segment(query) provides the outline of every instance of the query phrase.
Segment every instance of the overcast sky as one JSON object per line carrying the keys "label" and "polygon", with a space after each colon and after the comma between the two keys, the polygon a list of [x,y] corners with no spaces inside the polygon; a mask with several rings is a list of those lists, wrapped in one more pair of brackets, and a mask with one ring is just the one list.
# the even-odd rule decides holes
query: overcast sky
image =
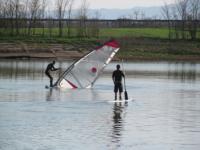
{"label": "overcast sky", "polygon": [[[87,1],[89,4],[89,8],[91,9],[95,8],[93,9],[106,8],[111,8],[109,9],[118,8],[123,9],[137,7],[144,7],[157,6],[161,6],[165,3],[164,2],[168,3],[172,3],[176,0],[87,0]],[[76,2],[76,7],[78,4],[81,0],[75,0]]]}

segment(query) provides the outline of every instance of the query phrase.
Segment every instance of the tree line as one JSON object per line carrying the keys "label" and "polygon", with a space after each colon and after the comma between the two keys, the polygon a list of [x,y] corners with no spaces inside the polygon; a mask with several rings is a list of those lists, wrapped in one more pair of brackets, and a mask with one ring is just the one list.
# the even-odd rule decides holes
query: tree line
{"label": "tree line", "polygon": [[[165,4],[162,8],[162,12],[164,17],[168,20],[168,27],[169,33],[168,35],[169,39],[188,39],[189,36],[192,40],[196,40],[198,36],[198,34],[200,27],[199,21],[200,19],[200,0],[176,0],[174,5],[169,4],[165,3]],[[180,20],[179,22],[175,22],[172,20]]]}
{"label": "tree line", "polygon": [[[72,16],[72,11],[74,4],[74,0],[55,0],[55,4],[49,4],[47,0],[0,0],[0,12],[1,26],[8,30],[10,35],[36,35],[36,29],[38,26],[42,27],[42,35],[44,36],[46,31],[44,30],[48,29],[49,36],[51,36],[53,31],[54,26],[54,19],[57,19],[56,25],[58,29],[58,37],[66,36],[71,37],[72,33],[71,21],[64,22],[63,19],[71,20]],[[83,37],[93,36],[94,37],[98,36],[99,29],[97,28],[97,24],[94,22],[88,26],[86,26],[86,20],[88,19],[87,15],[88,11],[88,4],[86,0],[82,0],[78,13],[76,17],[79,21],[76,28],[77,32],[76,36]],[[67,29],[67,33],[63,34],[63,29]],[[44,19],[48,19],[48,21],[44,21]],[[94,18],[97,19],[99,18]]]}
{"label": "tree line", "polygon": [[[79,37],[98,37],[101,25],[101,22],[99,21],[100,13],[96,12],[93,18],[88,21],[89,17],[88,16],[89,4],[86,0],[82,0],[77,13],[75,17],[71,15],[74,8],[75,0],[54,0],[55,4],[49,3],[49,0],[0,0],[0,27],[6,29],[8,34],[13,35],[35,35],[38,27],[41,29],[40,35],[45,36],[46,32],[50,36],[52,36],[55,29],[58,29],[58,36],[60,37],[65,36],[70,37],[74,36]],[[174,0],[174,4],[169,4],[165,3],[161,11],[166,22],[165,24],[169,31],[168,38],[171,39],[190,39],[195,40],[198,38],[200,23],[199,25],[200,15],[200,0]],[[145,16],[144,12],[138,10],[133,12],[134,16],[132,16],[119,18],[118,22],[122,25],[129,27],[135,27],[135,24],[138,24],[142,22],[137,22],[140,13],[142,20],[145,20],[144,16]],[[5,31],[0,29],[0,34]],[[73,19],[76,19],[76,23],[73,23]]]}

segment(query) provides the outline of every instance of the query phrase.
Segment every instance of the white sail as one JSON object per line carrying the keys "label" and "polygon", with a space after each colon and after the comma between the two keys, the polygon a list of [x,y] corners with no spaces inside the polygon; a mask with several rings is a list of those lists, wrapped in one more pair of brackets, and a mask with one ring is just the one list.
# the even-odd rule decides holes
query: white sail
{"label": "white sail", "polygon": [[106,42],[104,45],[97,48],[86,55],[82,58],[71,65],[60,77],[57,81],[56,84],[56,86],[63,88],[71,88],[69,89],[78,88],[91,88],[103,70],[108,64],[112,59],[119,49],[119,46],[117,42],[113,40],[112,41]]}

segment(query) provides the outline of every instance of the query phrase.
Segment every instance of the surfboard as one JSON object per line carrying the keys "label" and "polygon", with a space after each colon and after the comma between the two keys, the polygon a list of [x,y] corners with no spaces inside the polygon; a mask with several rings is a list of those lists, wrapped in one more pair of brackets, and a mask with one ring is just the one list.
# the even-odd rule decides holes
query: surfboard
{"label": "surfboard", "polygon": [[106,102],[113,103],[123,103],[133,101],[135,101],[131,98],[127,99],[129,100],[121,99],[123,100],[109,100]]}

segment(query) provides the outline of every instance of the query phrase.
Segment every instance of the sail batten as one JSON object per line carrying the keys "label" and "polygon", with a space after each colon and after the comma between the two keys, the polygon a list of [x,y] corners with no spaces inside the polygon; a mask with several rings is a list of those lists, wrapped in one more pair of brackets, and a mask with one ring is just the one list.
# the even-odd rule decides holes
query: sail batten
{"label": "sail batten", "polygon": [[88,88],[92,87],[95,82],[103,71],[106,66],[107,66],[119,49],[119,47],[116,41],[113,40],[113,41],[106,42],[105,44],[95,49],[77,61],[72,64],[60,77],[57,81],[56,84],[56,86],[63,88]]}

